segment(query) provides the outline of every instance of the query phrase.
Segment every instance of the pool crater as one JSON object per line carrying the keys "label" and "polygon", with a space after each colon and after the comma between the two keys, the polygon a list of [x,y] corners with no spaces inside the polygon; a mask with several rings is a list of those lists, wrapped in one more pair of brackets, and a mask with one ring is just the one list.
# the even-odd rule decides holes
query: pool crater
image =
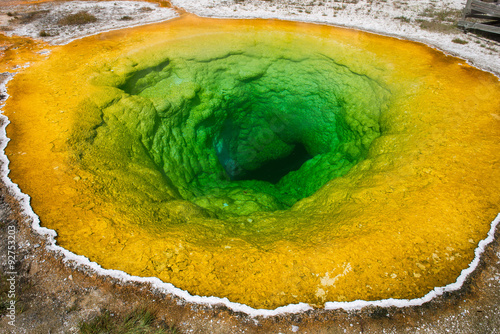
{"label": "pool crater", "polygon": [[379,116],[387,105],[390,94],[375,80],[359,74],[319,53],[312,52],[297,58],[291,50],[279,49],[266,44],[234,51],[228,46],[226,53],[211,59],[168,57],[168,53],[152,66],[130,71],[124,74],[125,79],[116,87],[124,92],[121,99],[104,109],[104,118],[116,117],[125,124],[131,121],[142,142],[157,167],[175,186],[181,197],[205,209],[211,214],[221,218],[246,215],[262,211],[286,210],[301,199],[310,196],[330,180],[343,175],[353,166],[365,157],[373,140],[380,136]]}

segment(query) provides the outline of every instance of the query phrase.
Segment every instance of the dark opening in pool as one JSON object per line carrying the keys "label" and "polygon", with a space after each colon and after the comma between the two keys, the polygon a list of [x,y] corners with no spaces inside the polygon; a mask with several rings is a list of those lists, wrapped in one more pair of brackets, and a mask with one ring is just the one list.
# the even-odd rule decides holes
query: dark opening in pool
{"label": "dark opening in pool", "polygon": [[236,176],[233,180],[257,180],[266,181],[275,184],[279,182],[279,180],[290,172],[298,170],[306,161],[312,158],[302,143],[298,143],[293,150],[288,156],[274,160],[269,161],[260,167],[254,170],[244,172]]}

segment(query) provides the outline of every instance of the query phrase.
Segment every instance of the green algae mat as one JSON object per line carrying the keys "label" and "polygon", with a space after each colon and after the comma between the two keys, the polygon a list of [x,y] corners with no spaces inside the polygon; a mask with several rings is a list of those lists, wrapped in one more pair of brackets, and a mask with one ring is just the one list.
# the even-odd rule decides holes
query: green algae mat
{"label": "green algae mat", "polygon": [[10,142],[6,150],[10,160],[11,178],[29,196],[43,226],[56,230],[58,244],[109,269],[117,269],[136,276],[157,277],[194,295],[222,297],[257,308],[273,308],[301,301],[319,307],[326,302],[422,297],[435,287],[453,283],[473,258],[478,242],[485,237],[500,207],[500,88],[499,79],[424,45],[356,31],[318,25],[262,20],[214,20],[187,16],[166,23],[102,34],[53,48],[49,59],[33,63],[10,82],[6,114],[11,122],[7,129]]}

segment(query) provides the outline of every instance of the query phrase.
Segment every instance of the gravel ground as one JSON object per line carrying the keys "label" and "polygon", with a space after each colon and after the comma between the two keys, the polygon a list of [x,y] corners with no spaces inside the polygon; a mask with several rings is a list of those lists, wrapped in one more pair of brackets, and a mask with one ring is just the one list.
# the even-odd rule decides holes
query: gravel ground
{"label": "gravel ground", "polygon": [[[445,295],[418,307],[394,308],[369,307],[356,311],[334,310],[315,310],[297,314],[285,314],[269,317],[253,317],[232,311],[222,306],[205,306],[187,303],[179,298],[164,294],[146,285],[124,283],[109,277],[104,277],[85,267],[65,260],[62,256],[46,249],[47,240],[33,231],[30,218],[23,214],[18,200],[4,184],[0,184],[0,298],[2,303],[14,301],[16,306],[14,327],[10,323],[8,304],[1,310],[0,333],[78,333],[78,323],[91,319],[107,310],[118,317],[139,306],[154,307],[162,323],[175,326],[179,333],[500,333],[500,233],[497,228],[494,242],[487,247],[475,272],[469,277],[461,290]],[[457,20],[463,4],[457,0],[407,2],[394,0],[380,1],[294,1],[261,1],[173,0],[173,4],[195,13],[220,17],[271,17],[338,24],[421,41],[465,58],[484,69],[500,73],[499,51],[499,42],[470,34],[466,35],[455,29],[449,20]],[[71,2],[3,7],[0,23],[5,34],[29,36],[54,44],[66,43],[73,39],[103,31],[167,19],[177,15],[173,10],[161,8],[146,2]],[[96,23],[85,25],[85,29],[59,26],[58,19],[81,10],[89,11],[99,19]],[[9,248],[13,245],[15,260],[9,264]],[[430,29],[422,21],[440,23]],[[449,17],[442,13],[448,10],[455,13]],[[462,44],[452,41],[458,38],[468,43]],[[5,74],[0,76],[0,81],[5,81],[9,76]],[[43,29],[50,36],[39,37]],[[9,297],[11,282],[15,289]],[[0,92],[0,99],[6,98],[5,92]]]}

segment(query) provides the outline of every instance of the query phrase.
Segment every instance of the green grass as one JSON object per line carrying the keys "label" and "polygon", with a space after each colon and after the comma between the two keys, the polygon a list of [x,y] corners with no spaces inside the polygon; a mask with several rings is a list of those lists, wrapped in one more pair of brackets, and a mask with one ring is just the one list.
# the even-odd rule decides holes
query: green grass
{"label": "green grass", "polygon": [[97,21],[97,18],[93,15],[85,11],[80,11],[79,13],[73,14],[68,15],[60,19],[58,22],[59,25],[82,25],[95,22]]}
{"label": "green grass", "polygon": [[138,308],[123,317],[115,317],[107,310],[89,322],[82,322],[79,327],[81,334],[165,334],[178,334],[177,329],[159,322],[156,318],[155,313],[145,308]]}
{"label": "green grass", "polygon": [[468,42],[464,40],[459,38],[456,38],[452,40],[453,43],[462,44],[468,44]]}
{"label": "green grass", "polygon": [[394,18],[396,19],[406,23],[410,23],[411,21],[411,19],[407,17],[403,16],[399,16]]}

